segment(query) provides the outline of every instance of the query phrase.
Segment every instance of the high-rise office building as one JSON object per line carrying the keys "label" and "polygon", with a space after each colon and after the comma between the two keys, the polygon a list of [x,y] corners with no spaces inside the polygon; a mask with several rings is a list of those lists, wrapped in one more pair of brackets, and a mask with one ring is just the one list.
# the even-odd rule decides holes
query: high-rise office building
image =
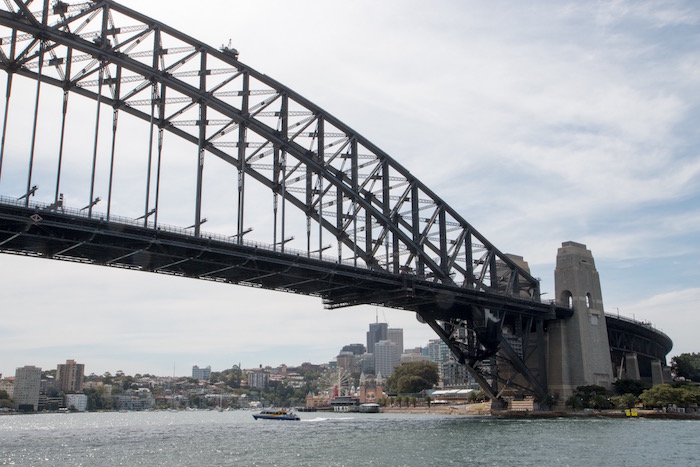
{"label": "high-rise office building", "polygon": [[356,364],[358,365],[361,372],[367,374],[375,374],[375,361],[374,354],[370,353],[365,353],[356,357]]}
{"label": "high-rise office building", "polygon": [[387,335],[388,323],[380,323],[371,323],[369,326],[369,330],[367,333],[367,353],[374,353],[375,344],[383,340],[387,340]]}
{"label": "high-rise office building", "polygon": [[403,328],[387,328],[387,340],[389,340],[396,343],[398,347],[399,355],[403,354],[404,350],[403,333]]}
{"label": "high-rise office building", "polygon": [[440,374],[441,380],[443,377],[443,365],[447,363],[450,359],[451,353],[448,346],[440,339],[429,340],[428,346],[429,352],[429,360],[437,364]]}
{"label": "high-rise office building", "polygon": [[61,392],[68,394],[78,393],[82,392],[84,372],[84,364],[79,364],[74,361],[76,360],[66,360],[66,364],[58,364],[56,373],[57,389]]}
{"label": "high-rise office building", "polygon": [[41,368],[30,366],[25,366],[16,369],[15,377],[13,398],[16,410],[28,410],[28,406],[33,406],[33,412],[38,410],[41,379]]}
{"label": "high-rise office building", "polygon": [[400,363],[400,355],[398,352],[398,346],[394,342],[387,340],[383,340],[375,343],[375,373],[380,374],[384,377],[391,376],[394,370]]}

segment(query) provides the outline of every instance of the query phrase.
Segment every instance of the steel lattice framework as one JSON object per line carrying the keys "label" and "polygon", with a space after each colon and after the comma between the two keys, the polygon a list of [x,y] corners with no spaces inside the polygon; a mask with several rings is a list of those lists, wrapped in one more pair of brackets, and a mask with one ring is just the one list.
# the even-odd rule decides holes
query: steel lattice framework
{"label": "steel lattice framework", "polygon": [[651,361],[658,361],[666,365],[666,356],[671,350],[673,346],[672,340],[664,333],[649,324],[614,315],[606,314],[606,322],[612,361],[623,366],[624,356],[628,354],[636,354],[639,360],[640,369],[646,377],[651,374]]}
{"label": "steel lattice framework", "polygon": [[[237,236],[243,238],[245,226],[245,185],[248,178],[257,180],[279,197],[279,206],[292,205],[307,215],[307,239],[315,223],[321,231],[316,245],[307,244],[307,250],[323,249],[331,238],[340,261],[351,258],[371,268],[381,268],[397,274],[402,270],[412,270],[419,276],[432,275],[437,281],[484,289],[503,288],[505,294],[538,296],[538,282],[490,243],[449,206],[398,163],[351,128],[285,86],[239,62],[235,50],[217,50],[109,0],[69,5],[62,2],[45,3],[43,12],[31,13],[23,1],[5,2],[9,11],[0,12],[3,24],[12,28],[12,37],[3,39],[0,51],[1,66],[11,74],[27,76],[64,89],[66,96],[74,92],[151,123],[159,133],[170,132],[197,146],[200,160],[194,223],[198,235],[202,222],[201,206],[202,176],[207,152],[239,168],[239,201]],[[282,216],[273,243],[283,244],[285,225]],[[144,217],[158,206],[146,204]]]}
{"label": "steel lattice framework", "polygon": [[[469,368],[493,397],[498,397],[495,372],[486,379],[474,368],[477,361],[496,356],[498,349],[536,395],[544,397],[544,374],[532,375],[526,365],[534,348],[542,349],[543,322],[557,317],[555,308],[540,303],[539,281],[493,245],[438,196],[391,157],[340,120],[278,82],[239,61],[237,51],[229,47],[214,48],[113,1],[68,2],[43,0],[38,11],[29,10],[38,1],[6,0],[0,6],[0,68],[8,74],[0,156],[0,183],[2,179],[13,78],[25,76],[37,84],[26,190],[18,198],[30,209],[30,197],[36,193],[33,177],[40,89],[46,85],[63,90],[60,137],[57,147],[56,193],[42,209],[57,216],[65,207],[60,188],[66,122],[70,115],[69,96],[78,95],[93,101],[98,108],[94,134],[86,131],[86,144],[94,144],[89,199],[85,199],[85,232],[99,227],[90,220],[115,222],[111,168],[104,216],[96,213],[95,172],[101,109],[112,109],[110,167],[114,164],[119,115],[126,114],[150,125],[150,139],[143,213],[139,218],[143,228],[158,232],[161,197],[159,189],[165,134],[189,143],[197,164],[192,228],[194,239],[204,238],[203,191],[206,162],[212,155],[236,169],[236,227],[227,235],[242,247],[250,230],[247,226],[246,196],[250,182],[263,186],[273,197],[269,244],[273,252],[284,255],[292,233],[304,238],[304,257],[323,259],[329,250],[335,262],[404,284],[400,303],[335,284],[327,290],[301,291],[322,296],[329,307],[374,303],[413,309],[421,315]],[[414,294],[421,290],[448,290],[453,295],[491,297],[487,302],[454,300],[462,308],[439,312],[432,306],[411,305],[405,298],[407,289]],[[193,254],[164,256],[159,270],[192,260]],[[1,247],[34,227],[30,224],[15,231],[10,227]],[[62,253],[91,242],[93,238],[75,238],[73,246],[55,248]],[[262,286],[297,291],[292,287],[263,282]],[[21,205],[6,218],[22,219]],[[120,257],[99,260],[104,264],[119,264]],[[499,330],[507,324],[511,334],[506,340]],[[64,231],[50,234],[53,239],[70,236]],[[201,277],[199,269],[189,275]]]}

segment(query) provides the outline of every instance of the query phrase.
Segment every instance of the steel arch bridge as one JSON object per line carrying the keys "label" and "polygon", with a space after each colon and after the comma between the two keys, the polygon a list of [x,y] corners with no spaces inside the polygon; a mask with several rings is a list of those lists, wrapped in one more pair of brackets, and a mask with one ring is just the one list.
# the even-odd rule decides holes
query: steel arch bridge
{"label": "steel arch bridge", "polygon": [[[214,48],[164,24],[110,0],[81,2],[5,0],[0,6],[0,68],[7,74],[0,152],[0,251],[136,269],[319,296],[327,307],[373,304],[414,311],[436,331],[494,400],[506,386],[514,386],[543,398],[547,395],[544,367],[530,364],[541,359],[545,322],[571,314],[571,310],[540,302],[539,283],[517,261],[502,253],[450,206],[400,164],[349,126],[287,87],[239,61],[237,51],[230,47]],[[165,173],[189,156],[189,182]],[[501,377],[495,367],[478,363],[502,359],[519,377]],[[271,208],[261,209],[260,193],[269,198]],[[209,181],[225,172],[224,183]],[[168,214],[180,228],[167,225]]]}

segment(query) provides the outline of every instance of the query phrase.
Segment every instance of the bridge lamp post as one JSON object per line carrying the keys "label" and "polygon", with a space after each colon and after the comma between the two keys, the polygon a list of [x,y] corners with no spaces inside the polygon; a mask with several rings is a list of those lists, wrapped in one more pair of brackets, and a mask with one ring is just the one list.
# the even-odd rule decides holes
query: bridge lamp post
{"label": "bridge lamp post", "polygon": [[323,247],[319,249],[312,251],[309,252],[309,256],[312,254],[318,253],[319,255],[319,259],[323,258],[322,257],[322,252],[331,248],[333,246],[330,244],[328,245]]}
{"label": "bridge lamp post", "polygon": [[101,201],[101,197],[97,197],[86,206],[81,209],[81,211],[88,210],[88,217],[92,217],[92,208]]}
{"label": "bridge lamp post", "polygon": [[156,213],[156,209],[154,208],[145,214],[135,219],[135,220],[139,220],[143,219],[144,221],[144,227],[147,227],[148,218],[152,215]]}
{"label": "bridge lamp post", "polygon": [[37,189],[38,191],[38,186],[34,184],[27,192],[19,198],[18,199],[20,200],[25,199],[26,201],[25,205],[28,205],[28,201],[30,196],[35,196]]}
{"label": "bridge lamp post", "polygon": [[194,224],[187,227],[185,227],[185,230],[191,229],[201,225],[207,222],[207,220],[209,219],[205,218],[201,220],[200,221],[198,224]]}
{"label": "bridge lamp post", "polygon": [[284,245],[289,242],[293,240],[294,240],[294,236],[289,237],[278,242],[274,243],[275,251],[278,244],[279,245],[281,246],[281,251],[284,252]]}
{"label": "bridge lamp post", "polygon": [[237,239],[239,241],[243,240],[243,236],[253,231],[253,227],[250,227],[237,234],[231,235],[229,238],[233,239]]}

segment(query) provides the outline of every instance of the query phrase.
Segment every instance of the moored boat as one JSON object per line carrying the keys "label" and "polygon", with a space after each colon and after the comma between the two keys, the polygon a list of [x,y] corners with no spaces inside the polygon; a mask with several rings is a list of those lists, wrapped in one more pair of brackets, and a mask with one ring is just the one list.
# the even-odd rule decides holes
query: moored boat
{"label": "moored boat", "polygon": [[291,420],[296,421],[300,420],[299,416],[292,410],[288,410],[284,408],[269,408],[263,410],[257,414],[252,414],[255,420],[261,419],[276,420]]}
{"label": "moored boat", "polygon": [[380,407],[378,404],[374,403],[364,403],[359,405],[359,412],[362,413],[379,413],[379,409]]}

